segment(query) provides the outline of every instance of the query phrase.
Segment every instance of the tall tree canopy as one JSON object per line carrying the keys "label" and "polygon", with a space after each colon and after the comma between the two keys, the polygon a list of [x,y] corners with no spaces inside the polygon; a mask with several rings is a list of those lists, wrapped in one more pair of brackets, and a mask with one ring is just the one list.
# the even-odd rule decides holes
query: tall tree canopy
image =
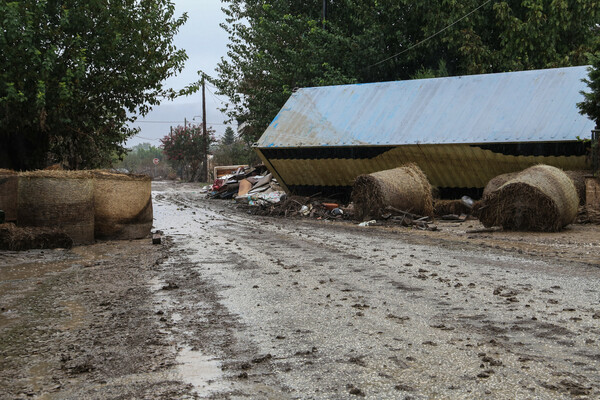
{"label": "tall tree canopy", "polygon": [[222,27],[229,33],[228,57],[222,59],[218,67],[219,78],[213,81],[231,101],[227,110],[230,117],[246,123],[248,135],[257,139],[296,87],[410,79],[416,77],[486,73],[578,65],[586,64],[586,54],[598,47],[600,34],[598,23],[600,15],[600,3],[594,0],[360,0],[327,0],[327,15],[323,24],[321,0],[224,0],[227,19]]}
{"label": "tall tree canopy", "polygon": [[581,92],[585,100],[577,104],[581,114],[586,115],[596,123],[596,129],[600,129],[600,52],[597,54],[590,54],[589,59],[591,65],[589,69],[589,77],[583,81],[588,85],[589,92]]}
{"label": "tall tree canopy", "polygon": [[167,159],[178,172],[180,178],[190,181],[194,181],[205,178],[200,176],[201,168],[203,162],[205,158],[205,150],[215,141],[214,134],[214,130],[210,127],[206,129],[206,136],[201,125],[189,125],[183,126],[179,125],[171,130],[169,134],[160,139],[163,153]]}
{"label": "tall tree canopy", "polygon": [[28,0],[15,1],[0,0],[0,133],[0,166],[18,169],[30,169],[43,167],[49,162],[61,162],[71,168],[86,168],[100,166],[108,162],[112,156],[124,154],[123,142],[138,131],[126,125],[135,120],[134,115],[144,115],[163,98],[173,96],[173,92],[163,87],[162,81],[181,70],[187,57],[184,51],[176,49],[173,43],[174,36],[188,16],[174,17],[174,6],[171,0]]}

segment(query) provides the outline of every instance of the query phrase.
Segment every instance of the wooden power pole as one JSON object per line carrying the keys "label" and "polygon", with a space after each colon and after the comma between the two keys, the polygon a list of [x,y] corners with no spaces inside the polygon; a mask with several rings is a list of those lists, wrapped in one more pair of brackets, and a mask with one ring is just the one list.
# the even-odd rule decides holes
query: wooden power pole
{"label": "wooden power pole", "polygon": [[204,159],[202,171],[202,175],[205,182],[209,182],[208,169],[208,159],[209,141],[207,129],[206,124],[206,117],[205,94],[205,78],[203,75],[202,80],[202,124],[204,140]]}

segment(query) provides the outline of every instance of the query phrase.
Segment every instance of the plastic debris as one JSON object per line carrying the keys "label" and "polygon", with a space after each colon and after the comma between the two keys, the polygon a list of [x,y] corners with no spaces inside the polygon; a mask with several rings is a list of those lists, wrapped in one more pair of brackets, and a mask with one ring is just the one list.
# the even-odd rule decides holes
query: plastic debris
{"label": "plastic debris", "polygon": [[376,220],[369,220],[371,221],[367,221],[359,223],[358,226],[363,226],[361,227],[368,226],[369,226],[376,223]]}

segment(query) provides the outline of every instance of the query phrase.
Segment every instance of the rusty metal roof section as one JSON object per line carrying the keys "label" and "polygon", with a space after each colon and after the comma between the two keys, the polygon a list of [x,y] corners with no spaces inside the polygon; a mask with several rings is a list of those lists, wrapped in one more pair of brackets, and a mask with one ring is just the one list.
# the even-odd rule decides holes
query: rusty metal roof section
{"label": "rusty metal roof section", "polygon": [[587,138],[594,127],[594,122],[579,114],[576,104],[583,100],[580,90],[586,90],[586,86],[581,80],[587,76],[587,66],[563,68],[392,82],[307,88],[301,89],[292,95],[256,144],[257,148],[286,148],[332,146],[376,146],[430,144],[468,144],[572,141],[578,136]]}

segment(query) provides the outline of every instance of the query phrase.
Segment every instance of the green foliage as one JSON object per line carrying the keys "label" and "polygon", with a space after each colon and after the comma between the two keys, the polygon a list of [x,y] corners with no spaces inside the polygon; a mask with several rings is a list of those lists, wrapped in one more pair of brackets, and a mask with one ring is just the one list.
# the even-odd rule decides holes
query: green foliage
{"label": "green foliage", "polygon": [[[122,160],[114,165],[114,168],[120,169],[124,169],[131,173],[146,174],[152,176],[162,176],[166,177],[168,175],[169,169],[164,160],[163,150],[148,143],[144,143],[134,146]],[[153,162],[155,158],[159,159],[159,163],[156,167]]]}
{"label": "green foliage", "polygon": [[[258,164],[260,160],[256,153],[252,148],[250,143],[244,141],[243,139],[234,137],[232,128],[227,128],[224,136],[213,150],[214,162],[214,166],[223,165],[251,165]],[[227,130],[231,130],[231,134],[228,134]]]}
{"label": "green foliage", "polygon": [[0,165],[17,169],[31,169],[43,167],[50,162],[59,162],[73,169],[103,166],[110,163],[112,154],[121,157],[125,154],[124,141],[138,131],[127,125],[135,120],[135,115],[144,115],[163,98],[173,97],[174,92],[162,86],[163,81],[181,70],[187,57],[184,51],[174,48],[173,38],[188,16],[174,18],[174,4],[169,0],[34,0],[11,1],[0,0],[0,133]]}
{"label": "green foliage", "polygon": [[[223,26],[230,38],[228,57],[222,59],[218,67],[219,78],[212,81],[219,89],[219,93],[228,96],[231,101],[226,110],[231,118],[247,124],[244,135],[247,142],[257,140],[296,87],[302,87],[410,79],[414,77],[429,77],[510,71],[586,64],[585,53],[592,51],[599,38],[600,3],[594,0],[510,0],[485,2],[481,0],[383,0],[372,1],[344,0],[328,0],[328,13],[323,30],[321,19],[321,3],[313,1],[259,0],[224,0],[227,19]],[[476,12],[468,14],[482,5]]]}
{"label": "green foliage", "polygon": [[587,116],[596,123],[596,129],[600,129],[600,54],[589,54],[589,61],[591,65],[588,78],[583,80],[589,88],[590,92],[581,92],[584,97],[584,101],[577,104],[580,110],[580,113]]}
{"label": "green foliage", "polygon": [[226,146],[233,144],[236,140],[235,134],[232,128],[228,126],[225,130],[224,135],[221,141],[221,145]]}
{"label": "green foliage", "polygon": [[214,130],[207,127],[207,135],[203,135],[203,128],[199,125],[193,125],[185,127],[179,125],[173,129],[168,135],[161,139],[163,153],[168,161],[178,173],[180,178],[190,181],[197,181],[200,177],[200,169],[204,160],[205,149],[208,149],[211,143],[215,141],[213,134]]}

